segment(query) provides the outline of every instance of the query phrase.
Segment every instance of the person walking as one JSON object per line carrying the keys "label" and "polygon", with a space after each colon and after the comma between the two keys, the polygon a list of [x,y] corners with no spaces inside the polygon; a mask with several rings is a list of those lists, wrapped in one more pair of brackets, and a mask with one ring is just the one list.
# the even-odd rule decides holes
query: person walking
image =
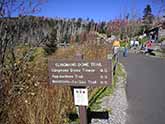
{"label": "person walking", "polygon": [[116,40],[114,41],[112,47],[113,45],[113,54],[114,54],[118,53],[120,46],[120,41],[118,40]]}
{"label": "person walking", "polygon": [[123,52],[123,56],[126,57],[128,56],[128,43],[129,42],[125,41],[124,51]]}
{"label": "person walking", "polygon": [[120,42],[117,38],[116,40],[114,40],[112,45],[113,49],[113,53],[116,61],[117,60],[118,62],[118,57],[120,46]]}

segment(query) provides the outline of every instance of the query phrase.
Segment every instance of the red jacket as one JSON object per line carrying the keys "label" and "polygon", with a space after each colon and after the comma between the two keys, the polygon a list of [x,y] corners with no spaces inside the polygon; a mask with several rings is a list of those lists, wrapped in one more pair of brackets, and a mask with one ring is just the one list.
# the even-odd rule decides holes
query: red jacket
{"label": "red jacket", "polygon": [[151,48],[152,46],[152,42],[150,41],[148,41],[146,45],[148,47],[146,48]]}

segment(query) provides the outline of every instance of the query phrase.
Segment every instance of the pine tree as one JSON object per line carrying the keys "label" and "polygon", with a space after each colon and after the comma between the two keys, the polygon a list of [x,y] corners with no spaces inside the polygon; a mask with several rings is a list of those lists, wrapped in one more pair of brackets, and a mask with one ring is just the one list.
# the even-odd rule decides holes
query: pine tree
{"label": "pine tree", "polygon": [[48,41],[46,43],[45,48],[44,48],[47,54],[49,55],[56,51],[57,47],[57,30],[55,29],[53,29],[49,37],[48,36]]}
{"label": "pine tree", "polygon": [[80,38],[79,35],[76,35],[76,42],[79,43],[80,42]]}
{"label": "pine tree", "polygon": [[147,5],[143,12],[144,14],[143,18],[144,24],[152,24],[154,17],[152,13],[152,10],[150,5]]}
{"label": "pine tree", "polygon": [[67,44],[68,44],[70,39],[70,35],[67,34],[69,33],[66,33],[63,38],[63,39],[62,43]]}
{"label": "pine tree", "polygon": [[80,28],[82,23],[82,18],[78,18],[77,23],[77,27]]}
{"label": "pine tree", "polygon": [[101,22],[100,27],[99,33],[106,33],[106,22]]}

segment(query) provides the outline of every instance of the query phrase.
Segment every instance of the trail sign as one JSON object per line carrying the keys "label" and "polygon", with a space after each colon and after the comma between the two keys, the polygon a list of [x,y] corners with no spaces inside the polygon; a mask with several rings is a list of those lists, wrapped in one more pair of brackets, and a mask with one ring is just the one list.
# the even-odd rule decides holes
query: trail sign
{"label": "trail sign", "polygon": [[111,85],[112,79],[112,69],[111,60],[97,60],[93,61],[79,60],[55,60],[49,59],[48,63],[49,69],[49,80],[50,84],[62,85],[79,86],[107,86]]}
{"label": "trail sign", "polygon": [[[80,124],[87,124],[87,111],[86,106],[88,106],[88,92],[87,88],[84,87],[89,86],[110,86],[112,82],[112,61],[110,60],[101,60],[91,61],[83,60],[83,58],[82,54],[78,53],[77,54],[75,60],[57,60],[49,59],[48,62],[49,78],[49,82],[50,84],[61,85],[65,85],[74,86],[77,88],[73,88],[74,98],[75,105],[78,105],[79,107]],[[109,56],[108,59],[110,59],[113,57]]]}
{"label": "trail sign", "polygon": [[74,88],[74,101],[75,105],[84,106],[88,106],[88,92],[87,88]]}

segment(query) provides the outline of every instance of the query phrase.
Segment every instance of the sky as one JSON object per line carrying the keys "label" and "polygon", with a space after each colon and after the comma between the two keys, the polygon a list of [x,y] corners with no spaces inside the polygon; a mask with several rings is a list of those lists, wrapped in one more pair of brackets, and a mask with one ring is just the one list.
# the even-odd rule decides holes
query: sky
{"label": "sky", "polygon": [[153,0],[48,0],[47,3],[44,3],[41,8],[42,8],[40,12],[37,14],[35,15],[40,16],[45,16],[55,18],[55,17],[68,18],[78,18],[80,17],[84,19],[90,18],[88,19],[93,19],[96,21],[107,21],[123,17],[129,13],[129,18],[133,17],[134,14],[136,18],[137,17],[142,17],[143,15],[143,11],[147,4],[150,4],[154,15],[156,15],[158,12],[158,6],[154,4],[156,3],[150,2]]}

